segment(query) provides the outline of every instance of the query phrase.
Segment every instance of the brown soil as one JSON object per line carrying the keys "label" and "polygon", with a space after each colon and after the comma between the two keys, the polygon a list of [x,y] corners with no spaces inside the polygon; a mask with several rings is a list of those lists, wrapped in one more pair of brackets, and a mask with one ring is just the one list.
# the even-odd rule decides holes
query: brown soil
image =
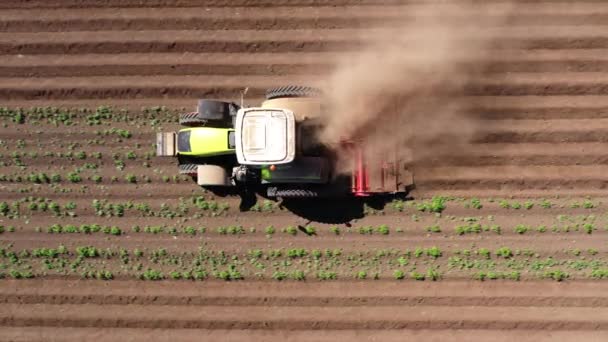
{"label": "brown soil", "polygon": [[[255,106],[268,87],[296,83],[316,84],[332,70],[341,56],[357,50],[379,33],[390,36],[398,26],[432,14],[422,1],[372,0],[156,0],[143,2],[139,0],[5,0],[0,2],[0,99],[5,107],[43,107],[90,108],[109,104],[128,111],[123,119],[88,127],[85,113],[73,118],[75,126],[55,125],[31,116],[22,125],[0,115],[0,177],[0,201],[14,202],[29,196],[43,197],[63,205],[74,201],[73,218],[28,209],[28,202],[22,203],[19,217],[0,216],[0,247],[18,251],[63,246],[72,251],[81,246],[151,252],[160,248],[189,261],[202,247],[212,253],[224,252],[243,260],[245,280],[239,282],[168,280],[155,283],[135,280],[131,264],[123,267],[118,257],[91,261],[89,266],[113,271],[114,281],[79,280],[79,272],[66,274],[43,269],[43,262],[33,261],[39,279],[23,280],[0,279],[0,340],[33,341],[96,339],[102,341],[132,340],[321,341],[365,340],[500,341],[608,341],[608,305],[605,280],[590,281],[591,263],[608,270],[607,230],[608,162],[605,151],[608,140],[608,6],[602,1],[517,1],[514,11],[502,1],[486,1],[465,12],[450,2],[438,2],[449,11],[446,22],[464,25],[471,15],[486,16],[491,25],[470,36],[470,41],[496,35],[496,49],[483,75],[469,84],[465,92],[469,114],[482,123],[467,151],[436,150],[415,163],[416,191],[412,194],[417,201],[439,194],[482,199],[483,209],[465,208],[463,201],[451,201],[441,216],[417,211],[414,205],[398,212],[391,204],[327,201],[275,205],[271,212],[254,212],[236,196],[219,197],[204,192],[188,179],[175,179],[174,159],[147,158],[157,129],[139,108],[161,105],[176,111],[192,108],[197,98],[210,97],[237,100],[243,88],[250,87],[245,102]],[[283,265],[268,266],[259,282],[246,254],[251,250],[295,249],[341,250],[345,255],[334,268],[339,280],[321,282],[310,272],[305,282],[272,280],[273,271],[285,269]],[[463,251],[490,250],[499,271],[511,266],[493,254],[501,246],[517,252],[512,262],[522,262],[521,280],[472,281],[477,269],[459,269],[451,264],[450,257],[463,258]],[[392,279],[397,256],[380,260],[380,265],[350,267],[346,255],[356,258],[359,253],[369,258],[395,250],[401,252],[436,246],[442,250],[441,259],[412,258],[404,271],[438,269],[443,275],[439,282]],[[190,204],[188,213],[172,218],[147,215],[128,209],[123,217],[98,216],[91,204],[95,201],[146,203],[157,213],[164,203],[176,213],[181,198],[188,202],[195,195],[230,207],[216,216]],[[95,224],[121,227],[123,235],[66,233],[50,234],[45,231],[53,224],[70,225]],[[553,260],[570,276],[563,282],[542,280],[545,269],[534,269],[532,263]],[[501,234],[490,231],[460,235],[454,230],[474,218],[483,225],[500,225]],[[35,184],[26,180],[31,173],[61,174],[59,184]],[[175,111],[155,115],[161,129],[175,129]],[[176,227],[176,234],[135,232],[133,226]],[[67,174],[89,162],[98,169],[84,169],[81,183],[68,183]],[[359,234],[359,227],[389,225],[390,234]],[[129,139],[97,134],[111,128],[127,129],[134,135]],[[522,204],[533,201],[533,209],[504,209],[499,204],[501,199]],[[281,229],[314,225],[317,235],[309,236],[299,229],[294,237]],[[221,235],[217,228],[242,225],[243,235]],[[87,151],[86,159],[43,155]],[[510,20],[491,22],[508,8],[514,12]],[[182,230],[189,226],[208,229],[191,237]],[[13,265],[3,256],[0,273],[7,275]],[[478,63],[461,51],[464,69]],[[368,280],[355,280],[353,272],[368,270]],[[594,208],[575,207],[590,196]],[[116,169],[114,153],[126,164],[124,170]],[[19,159],[26,167],[18,166],[12,152],[25,153]],[[128,173],[138,177],[135,185],[124,179]],[[519,224],[530,228],[522,235],[514,230]],[[541,208],[543,197],[553,204],[552,208]],[[270,224],[277,229],[270,237],[265,230]],[[441,226],[441,232],[426,231],[432,225]],[[164,264],[158,267],[167,272],[176,266]],[[136,154],[134,161],[124,157],[129,151]],[[156,267],[145,255],[143,265]],[[98,185],[91,176],[104,177]],[[380,280],[369,279],[377,270]],[[336,225],[340,236],[329,230]]]}
{"label": "brown soil", "polygon": [[96,336],[107,341],[127,333],[134,341],[145,338],[160,339],[167,337],[189,340],[203,336],[220,340],[330,340],[343,338],[397,340],[422,336],[443,340],[468,340],[472,341],[521,339],[525,341],[544,341],[548,334],[552,340],[569,340],[574,337],[597,342],[606,337],[605,285],[596,283],[561,284],[543,283],[521,283],[472,284],[460,282],[448,282],[440,284],[412,284],[408,286],[381,282],[370,284],[355,283],[307,284],[246,283],[238,284],[211,283],[203,285],[162,283],[148,284],[115,281],[110,288],[107,284],[83,281],[21,281],[6,283],[0,291],[0,301],[4,309],[0,315],[0,323],[15,326],[1,330],[2,339],[35,340],[54,338],[73,340]]}

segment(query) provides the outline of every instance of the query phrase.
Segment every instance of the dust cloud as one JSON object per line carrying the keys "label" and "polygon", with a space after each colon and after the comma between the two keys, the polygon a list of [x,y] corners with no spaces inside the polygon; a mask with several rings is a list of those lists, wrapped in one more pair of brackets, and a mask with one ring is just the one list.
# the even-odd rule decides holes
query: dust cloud
{"label": "dust cloud", "polygon": [[[482,77],[490,56],[490,49],[495,39],[487,28],[496,26],[507,17],[508,11],[505,6],[504,14],[497,17],[495,9],[491,17],[484,15],[484,9],[474,5],[442,6],[427,5],[425,14],[413,20],[411,14],[404,13],[404,23],[402,27],[366,32],[360,51],[341,58],[336,68],[324,84],[325,103],[328,107],[324,130],[319,134],[322,142],[334,145],[339,141],[349,140],[361,142],[369,150],[368,157],[381,159],[385,153],[396,153],[410,165],[437,154],[448,154],[452,151],[461,151],[467,148],[481,123],[468,112],[469,104],[465,94],[477,77]],[[341,166],[350,162],[348,153],[339,153]]]}

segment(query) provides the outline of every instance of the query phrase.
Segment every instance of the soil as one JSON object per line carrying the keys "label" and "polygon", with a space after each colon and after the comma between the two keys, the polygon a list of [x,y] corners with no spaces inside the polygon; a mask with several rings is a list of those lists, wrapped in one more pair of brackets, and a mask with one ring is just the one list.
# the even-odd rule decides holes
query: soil
{"label": "soil", "polygon": [[[348,53],[355,51],[378,32],[390,36],[396,27],[434,11],[420,1],[355,0],[203,0],[153,1],[125,0],[3,0],[0,5],[0,97],[3,107],[57,107],[74,109],[113,105],[117,117],[89,126],[86,113],[75,114],[73,125],[53,124],[32,114],[20,125],[5,114],[0,118],[0,202],[22,202],[17,217],[0,216],[0,249],[17,251],[66,246],[74,263],[76,248],[90,245],[102,250],[144,250],[141,264],[168,272],[186,268],[149,261],[150,254],[162,248],[171,256],[190,262],[203,249],[212,254],[225,253],[243,261],[243,281],[225,282],[210,275],[203,281],[165,279],[157,282],[138,280],[132,260],[126,267],[116,255],[88,261],[75,272],[59,272],[32,258],[34,279],[10,279],[11,265],[5,255],[0,262],[0,340],[22,341],[77,340],[92,338],[102,341],[198,340],[255,341],[429,340],[436,341],[608,341],[608,283],[591,277],[592,269],[608,269],[608,215],[608,158],[605,153],[608,133],[608,6],[602,1],[522,1],[512,8],[501,1],[486,1],[465,13],[449,3],[440,2],[450,12],[444,20],[464,24],[471,11],[490,20],[510,8],[513,18],[470,36],[471,41],[490,34],[499,37],[485,73],[466,88],[468,112],[482,123],[469,150],[433,151],[413,165],[417,189],[409,195],[416,201],[400,210],[390,201],[321,201],[274,204],[267,210],[261,197],[255,205],[235,196],[217,196],[198,187],[190,179],[177,177],[174,159],[150,157],[155,131],[177,129],[176,113],[194,107],[197,98],[209,97],[239,101],[242,90],[249,87],[244,104],[256,105],[268,87],[297,83],[316,84]],[[317,280],[314,260],[271,259],[262,273],[250,261],[251,250],[340,250],[339,259],[322,259],[320,264],[337,274],[337,280]],[[498,272],[511,273],[510,262],[524,264],[519,280],[471,280],[480,270],[454,267],[455,258],[481,260],[474,252],[487,248]],[[155,216],[127,208],[123,217],[98,215],[92,201],[147,203]],[[46,233],[52,224],[118,226],[123,234]],[[28,197],[44,198],[64,206],[72,201],[77,207],[59,217],[48,211],[30,210]],[[441,215],[416,210],[416,205],[438,194],[454,197]],[[313,269],[304,281],[271,279],[274,271],[289,271],[286,261]],[[113,281],[80,279],[85,266],[113,272]],[[501,235],[491,230],[459,235],[455,228],[473,223],[501,227]],[[38,173],[59,174],[63,180],[56,184],[35,184],[26,177]],[[197,208],[190,199],[197,196],[228,207],[222,211]],[[415,281],[409,273],[431,270],[442,272],[440,281]],[[405,280],[392,279],[399,255],[408,255]],[[433,247],[443,251],[440,258],[405,254]],[[561,283],[548,278],[545,271],[560,269],[569,274]],[[130,139],[99,133],[113,128],[130,130]],[[515,253],[509,261],[495,256],[500,247],[508,247]],[[68,173],[83,167],[81,183],[69,183]],[[164,106],[168,109],[153,115],[142,114],[141,107]],[[504,209],[506,203],[534,203],[531,209]],[[243,226],[242,234],[221,234],[222,227]],[[143,232],[146,226],[164,226],[159,234]],[[84,159],[56,155],[81,152],[88,154]],[[483,209],[464,205],[479,197]],[[386,236],[374,229],[386,224],[390,231]],[[360,227],[374,227],[373,234],[360,234]],[[367,280],[355,279],[360,270],[367,271]],[[164,204],[175,217],[160,215]],[[315,235],[306,235],[305,226],[315,226]],[[194,236],[184,233],[187,226],[198,229]],[[116,167],[115,159],[124,160],[124,171]],[[529,228],[524,234],[516,231],[518,224]],[[134,184],[126,180],[126,174],[138,177]],[[558,266],[537,266],[542,262],[555,262]],[[298,227],[294,236],[282,230]],[[437,224],[442,232],[426,230]],[[477,63],[463,58],[463,66]],[[351,266],[363,254],[364,262]],[[552,208],[540,206],[545,198]],[[189,210],[180,213],[180,202]]]}

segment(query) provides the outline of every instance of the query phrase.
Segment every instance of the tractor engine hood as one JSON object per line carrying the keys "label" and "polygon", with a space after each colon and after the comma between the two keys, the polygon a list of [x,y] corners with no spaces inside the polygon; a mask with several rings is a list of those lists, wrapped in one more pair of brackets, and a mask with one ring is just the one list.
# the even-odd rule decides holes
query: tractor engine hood
{"label": "tractor engine hood", "polygon": [[238,162],[243,165],[256,165],[283,164],[292,162],[295,156],[295,149],[296,145],[295,136],[295,120],[293,112],[283,109],[261,108],[242,108],[238,111],[235,125],[236,135],[236,149]]}

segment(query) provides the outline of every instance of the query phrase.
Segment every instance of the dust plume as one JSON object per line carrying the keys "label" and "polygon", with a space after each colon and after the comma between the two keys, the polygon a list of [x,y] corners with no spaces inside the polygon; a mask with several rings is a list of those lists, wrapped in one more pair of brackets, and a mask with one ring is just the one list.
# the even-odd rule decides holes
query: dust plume
{"label": "dust plume", "polygon": [[[414,163],[438,153],[443,154],[467,148],[480,123],[467,112],[468,105],[465,93],[475,79],[483,74],[494,37],[484,28],[497,25],[496,21],[501,19],[493,15],[490,24],[479,5],[475,7],[463,5],[443,7],[427,5],[425,15],[412,19],[395,29],[366,32],[365,43],[359,52],[344,57],[324,85],[329,116],[325,118],[325,127],[320,137],[323,142],[329,144],[344,140],[363,141],[365,146],[372,151],[369,155],[381,157],[381,152],[397,150],[401,157],[409,163]],[[347,153],[341,153],[341,165],[349,161]]]}

